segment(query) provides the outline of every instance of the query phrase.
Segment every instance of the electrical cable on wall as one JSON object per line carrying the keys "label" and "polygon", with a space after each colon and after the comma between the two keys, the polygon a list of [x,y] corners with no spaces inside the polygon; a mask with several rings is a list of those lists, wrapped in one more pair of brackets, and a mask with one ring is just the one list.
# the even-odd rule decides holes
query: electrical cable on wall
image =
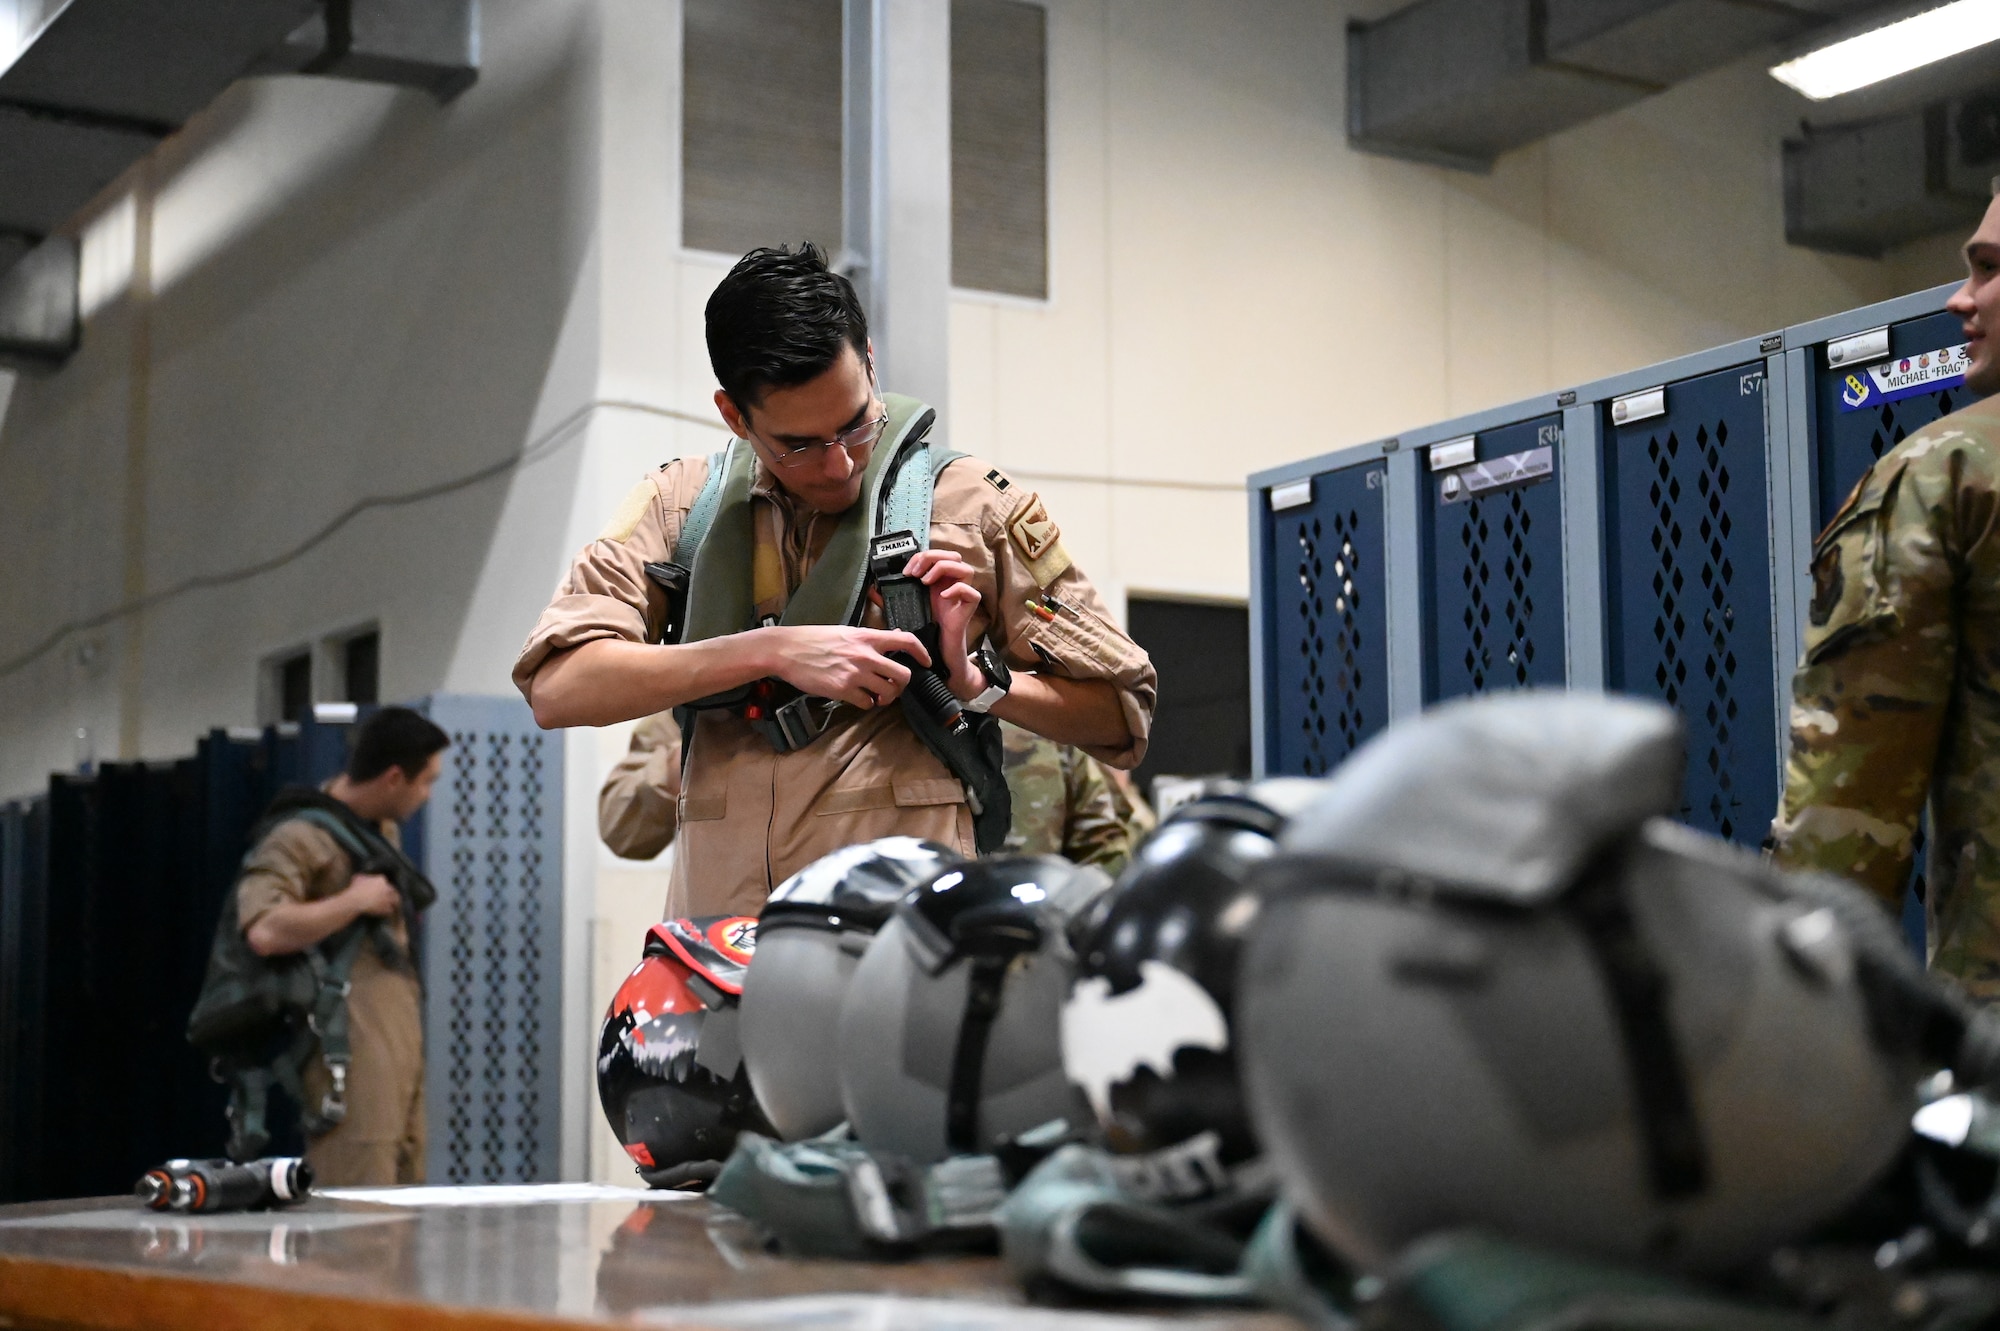
{"label": "electrical cable on wall", "polygon": [[191,592],[233,585],[285,567],[325,543],[361,514],[372,510],[402,507],[450,494],[506,474],[547,457],[574,438],[591,412],[600,408],[635,410],[722,430],[720,422],[671,409],[636,402],[596,401],[580,407],[519,453],[449,480],[393,495],[371,496],[358,500],[301,542],[274,556],[224,572],[197,575],[98,614],[65,622],[22,654],[0,662],[0,679],[5,679],[39,660],[71,635],[97,629],[151,609]]}
{"label": "electrical cable on wall", "polygon": [[[274,556],[225,572],[197,575],[108,610],[61,624],[29,650],[0,662],[0,679],[5,679],[31,665],[74,634],[102,628],[195,591],[233,585],[285,567],[325,543],[361,514],[372,510],[403,507],[454,493],[537,462],[568,442],[592,411],[602,408],[639,411],[723,431],[721,422],[668,408],[628,401],[606,400],[584,404],[519,453],[453,479],[393,495],[367,497],[357,501],[295,546]],[[1013,474],[1028,480],[1240,493],[1241,484],[1018,471]]]}

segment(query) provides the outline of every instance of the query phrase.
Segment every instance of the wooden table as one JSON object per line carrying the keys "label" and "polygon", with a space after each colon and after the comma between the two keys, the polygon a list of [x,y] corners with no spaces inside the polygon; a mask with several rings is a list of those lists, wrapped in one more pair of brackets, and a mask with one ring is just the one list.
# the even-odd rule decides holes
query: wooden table
{"label": "wooden table", "polygon": [[319,1196],[286,1211],[208,1216],[160,1215],[124,1198],[0,1206],[0,1328],[91,1328],[103,1331],[385,1331],[427,1327],[462,1331],[630,1322],[717,1331],[809,1326],[814,1331],[898,1331],[925,1326],[967,1331],[1136,1331],[1162,1325],[1211,1331],[1291,1331],[1289,1319],[1251,1312],[1030,1308],[996,1259],[957,1257],[894,1263],[805,1262],[765,1254],[742,1222],[695,1196],[601,1190],[574,1200],[489,1200],[492,1194],[461,1191],[447,1203],[414,1206]]}

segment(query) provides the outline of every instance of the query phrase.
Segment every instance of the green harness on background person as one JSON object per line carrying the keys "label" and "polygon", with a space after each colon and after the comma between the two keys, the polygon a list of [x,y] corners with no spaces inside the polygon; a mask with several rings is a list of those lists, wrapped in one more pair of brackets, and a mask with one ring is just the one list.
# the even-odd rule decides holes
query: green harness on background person
{"label": "green harness on background person", "polygon": [[[351,972],[362,948],[372,942],[386,963],[410,967],[410,959],[374,918],[357,920],[303,952],[265,957],[252,950],[238,921],[233,885],[221,908],[202,989],[187,1023],[188,1041],[211,1059],[211,1074],[229,1088],[230,1158],[243,1161],[261,1156],[270,1144],[269,1097],[273,1085],[283,1089],[299,1105],[304,1133],[314,1137],[344,1122],[350,1058],[348,1000]],[[435,902],[435,888],[403,854],[334,799],[314,790],[282,791],[254,832],[243,865],[274,829],[288,821],[303,821],[327,833],[352,861],[355,873],[379,872],[396,884],[407,919]],[[302,1073],[316,1050],[321,1054],[330,1075],[330,1088],[317,1104],[307,1102]]]}

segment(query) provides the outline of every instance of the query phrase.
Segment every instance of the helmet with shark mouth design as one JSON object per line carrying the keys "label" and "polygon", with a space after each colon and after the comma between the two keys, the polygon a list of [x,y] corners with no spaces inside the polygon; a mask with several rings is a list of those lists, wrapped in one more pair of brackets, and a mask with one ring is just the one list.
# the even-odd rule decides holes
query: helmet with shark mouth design
{"label": "helmet with shark mouth design", "polygon": [[665,921],[650,928],[643,957],[615,994],[602,1026],[597,1066],[599,1098],[615,1135],[650,1186],[666,1188],[700,1187],[712,1180],[742,1130],[772,1132],[756,1105],[742,1061],[737,1030],[738,1005],[744,974],[755,948],[756,921],[748,916]]}

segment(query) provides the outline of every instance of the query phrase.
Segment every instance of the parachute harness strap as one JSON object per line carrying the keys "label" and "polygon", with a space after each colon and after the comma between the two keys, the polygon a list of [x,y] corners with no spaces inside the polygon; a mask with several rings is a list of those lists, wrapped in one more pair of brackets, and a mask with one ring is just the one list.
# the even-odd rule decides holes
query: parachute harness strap
{"label": "parachute harness strap", "polygon": [[1702,1193],[1708,1182],[1708,1159],[1676,1035],[1669,1017],[1671,982],[1639,933],[1617,873],[1599,872],[1588,875],[1583,884],[1564,899],[1562,908],[1579,926],[1608,988],[1634,1090],[1635,1105],[1653,1192],[1662,1202],[1683,1199]]}

